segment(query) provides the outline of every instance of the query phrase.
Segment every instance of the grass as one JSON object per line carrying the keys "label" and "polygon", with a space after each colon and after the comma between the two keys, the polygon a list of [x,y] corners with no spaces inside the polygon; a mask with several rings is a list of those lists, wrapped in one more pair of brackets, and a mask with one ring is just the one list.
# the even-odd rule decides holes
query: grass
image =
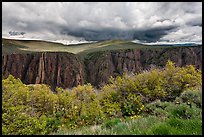
{"label": "grass", "polygon": [[142,117],[137,119],[121,122],[114,125],[108,128],[104,128],[103,126],[99,125],[90,126],[86,127],[82,127],[77,129],[67,130],[69,129],[62,129],[58,130],[58,132],[53,134],[64,135],[201,135],[202,133],[202,122],[199,118],[191,119],[170,118],[163,119],[162,121],[160,117],[153,116],[150,116],[146,117]]}
{"label": "grass", "polygon": [[152,48],[163,48],[172,47],[170,46],[166,46],[168,47],[162,46],[151,46],[140,44],[134,43],[129,41],[117,40],[102,41],[93,43],[89,43],[70,45],[62,45],[64,44],[50,42],[37,40],[15,40],[2,38],[2,52],[3,54],[22,53],[26,53],[45,52],[70,52],[76,54],[80,54],[78,55],[83,56],[89,53],[94,52],[110,50],[130,49]]}

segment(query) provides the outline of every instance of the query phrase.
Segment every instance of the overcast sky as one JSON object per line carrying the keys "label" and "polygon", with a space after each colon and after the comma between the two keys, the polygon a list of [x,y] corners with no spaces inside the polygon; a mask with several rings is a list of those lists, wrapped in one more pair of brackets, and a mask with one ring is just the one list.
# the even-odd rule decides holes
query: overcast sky
{"label": "overcast sky", "polygon": [[81,39],[93,41],[113,39],[119,39],[134,40],[144,42],[168,41],[183,42],[191,42],[202,43],[202,2],[194,2],[190,3],[186,2],[170,2],[172,3],[152,2],[112,2],[58,2],[2,2],[2,31],[3,37],[8,36],[10,31],[25,32],[24,36],[46,40],[71,39]]}

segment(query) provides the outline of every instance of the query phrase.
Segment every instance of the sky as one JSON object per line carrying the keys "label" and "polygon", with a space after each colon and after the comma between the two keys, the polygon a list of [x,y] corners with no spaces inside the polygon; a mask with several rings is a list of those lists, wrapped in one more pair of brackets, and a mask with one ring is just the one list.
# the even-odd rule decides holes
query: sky
{"label": "sky", "polygon": [[180,43],[191,42],[202,44],[202,2],[2,2],[2,37],[13,37],[18,36],[36,39],[49,40],[53,41],[58,40],[73,40],[96,41],[116,39],[129,40],[144,43],[148,43],[165,42],[169,43],[173,42]]}

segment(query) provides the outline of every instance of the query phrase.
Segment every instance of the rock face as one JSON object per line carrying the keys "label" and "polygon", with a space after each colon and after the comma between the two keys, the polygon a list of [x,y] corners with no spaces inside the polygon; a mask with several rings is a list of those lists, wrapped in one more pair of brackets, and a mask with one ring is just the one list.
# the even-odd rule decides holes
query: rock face
{"label": "rock face", "polygon": [[75,55],[70,53],[59,53],[55,52],[57,53],[46,53],[24,54],[14,54],[2,56],[2,73],[7,77],[10,73],[11,74],[16,77],[21,79],[25,84],[38,84],[42,83],[50,85],[53,88],[57,87],[56,86],[64,88],[70,88],[77,85],[84,84],[84,79],[83,66]]}
{"label": "rock face", "polygon": [[136,49],[126,50],[107,52],[101,53],[101,54],[97,56],[93,56],[85,61],[87,73],[87,78],[89,82],[96,86],[99,86],[104,83],[107,82],[110,76],[116,76],[121,75],[124,73],[134,73],[139,72],[143,70],[148,69],[152,66],[158,66],[163,67],[166,63],[169,59],[170,60],[175,62],[177,66],[183,66],[191,64],[195,66],[196,68],[201,69],[202,67],[202,47],[173,47],[175,48],[145,49]]}
{"label": "rock face", "polygon": [[70,88],[79,85],[83,85],[86,81],[97,87],[107,82],[110,76],[115,76],[122,75],[124,72],[129,73],[134,73],[139,72],[143,70],[148,69],[153,65],[159,66],[163,66],[166,64],[167,60],[171,60],[175,62],[177,66],[182,66],[186,65],[191,64],[200,69],[202,68],[202,47],[179,47],[169,48],[135,49],[128,50],[112,51],[96,52],[88,54],[83,63],[79,59],[75,54],[69,53],[52,52],[46,53],[24,54],[20,54],[2,55],[2,73],[5,77],[11,74],[17,78],[19,78],[26,84],[37,84],[42,83],[50,85],[54,89],[55,87]]}

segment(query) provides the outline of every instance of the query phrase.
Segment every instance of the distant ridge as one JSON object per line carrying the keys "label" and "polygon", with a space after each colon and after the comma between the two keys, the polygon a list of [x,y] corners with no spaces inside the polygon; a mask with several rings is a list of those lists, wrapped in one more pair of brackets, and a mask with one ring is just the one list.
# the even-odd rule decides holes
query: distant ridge
{"label": "distant ridge", "polygon": [[201,44],[191,43],[178,44],[180,43],[176,44],[160,44],[160,46],[201,46]]}

